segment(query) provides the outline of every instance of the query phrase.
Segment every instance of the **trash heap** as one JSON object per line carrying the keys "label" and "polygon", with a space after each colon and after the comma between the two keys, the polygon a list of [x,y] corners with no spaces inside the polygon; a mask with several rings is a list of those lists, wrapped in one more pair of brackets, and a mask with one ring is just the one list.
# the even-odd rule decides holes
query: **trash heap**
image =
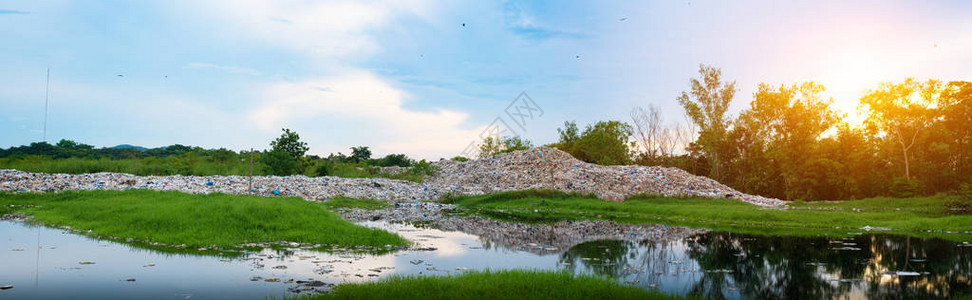
{"label": "trash heap", "polygon": [[212,193],[243,194],[251,194],[269,196],[296,196],[313,201],[319,201],[339,196],[390,201],[415,201],[440,199],[443,195],[438,189],[428,184],[381,178],[355,178],[290,176],[253,176],[253,189],[249,190],[249,176],[138,176],[118,173],[64,174],[33,173],[14,170],[0,170],[0,191],[17,192],[55,192],[65,190],[112,190],[145,189],[161,191],[177,191],[198,194]]}
{"label": "trash heap", "polygon": [[736,199],[762,206],[778,206],[784,204],[781,200],[752,195],[744,194],[707,177],[693,175],[681,169],[655,166],[630,165],[626,166],[604,166],[583,162],[560,150],[548,147],[539,147],[531,149],[499,154],[491,157],[461,162],[442,160],[432,164],[441,168],[440,175],[426,180],[431,185],[455,187],[463,194],[478,194],[527,189],[552,189],[567,192],[592,193],[603,199],[615,201],[623,201],[629,196],[637,194],[653,194],[667,196],[723,197]]}
{"label": "trash heap", "polygon": [[422,183],[382,178],[357,178],[289,176],[254,176],[251,190],[248,176],[140,176],[116,173],[70,174],[33,173],[14,170],[0,170],[0,191],[17,192],[53,192],[65,190],[110,190],[143,189],[197,193],[253,194],[271,196],[297,196],[314,202],[339,196],[392,201],[437,200],[448,194],[457,195],[472,195],[524,189],[552,189],[567,192],[591,193],[608,200],[623,201],[629,196],[637,194],[653,194],[667,196],[690,196],[731,198],[766,207],[775,207],[784,204],[780,200],[744,194],[708,178],[694,175],[680,169],[654,166],[604,166],[582,162],[562,151],[547,147],[539,147],[466,162],[442,160],[432,164],[442,169],[438,175],[428,178]]}

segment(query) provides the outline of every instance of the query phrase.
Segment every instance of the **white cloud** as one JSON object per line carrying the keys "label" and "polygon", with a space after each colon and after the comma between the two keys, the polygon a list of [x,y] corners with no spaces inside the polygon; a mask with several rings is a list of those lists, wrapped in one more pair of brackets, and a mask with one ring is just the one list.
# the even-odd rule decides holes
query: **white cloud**
{"label": "white cloud", "polygon": [[[429,1],[337,1],[201,1],[188,3],[188,10],[210,20],[221,36],[267,47],[279,48],[294,53],[297,63],[311,65],[318,73],[287,81],[270,82],[265,90],[254,94],[262,102],[250,108],[246,120],[263,134],[271,135],[283,127],[299,130],[302,139],[309,143],[313,153],[322,154],[344,150],[353,145],[369,145],[375,153],[405,153],[413,157],[434,158],[455,156],[485,127],[462,129],[469,116],[464,112],[442,109],[415,110],[404,107],[410,95],[353,63],[374,56],[385,50],[377,37],[381,30],[394,29],[405,19],[433,19],[437,8]],[[193,62],[189,67],[244,72],[249,69]]]}
{"label": "white cloud", "polygon": [[427,18],[433,7],[424,1],[348,1],[344,0],[322,1],[235,1],[193,1],[188,3],[190,8],[203,14],[205,18],[211,18],[219,24],[216,29],[235,37],[263,42],[276,46],[285,47],[318,60],[330,60],[355,56],[365,57],[379,50],[378,43],[369,32],[386,26],[394,18],[409,15]]}
{"label": "white cloud", "polygon": [[252,69],[243,67],[235,66],[224,66],[215,64],[198,62],[193,62],[188,64],[183,68],[192,69],[206,69],[222,71],[237,74],[256,76],[259,76],[263,74],[262,72]]}
{"label": "white cloud", "polygon": [[[262,96],[269,101],[251,112],[250,119],[261,129],[269,131],[276,130],[288,123],[312,121],[337,131],[355,131],[379,142],[372,147],[377,153],[405,153],[429,158],[450,157],[460,153],[485,127],[462,129],[468,117],[466,113],[442,109],[427,111],[410,110],[404,107],[408,94],[393,87],[370,73],[356,72],[339,77],[295,82],[283,82],[271,86]],[[345,119],[367,124],[373,129],[348,126]],[[301,133],[312,139],[325,133]]]}

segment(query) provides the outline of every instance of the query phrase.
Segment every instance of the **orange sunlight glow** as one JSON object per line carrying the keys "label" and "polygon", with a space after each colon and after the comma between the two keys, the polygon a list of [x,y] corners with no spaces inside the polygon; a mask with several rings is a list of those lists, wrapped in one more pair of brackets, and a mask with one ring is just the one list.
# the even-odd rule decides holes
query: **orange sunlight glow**
{"label": "orange sunlight glow", "polygon": [[846,114],[844,120],[852,127],[860,128],[866,117],[866,113],[859,110],[859,100],[867,90],[878,86],[879,82],[888,81],[885,71],[875,54],[876,52],[860,47],[841,51],[836,51],[834,56],[826,62],[824,66],[827,70],[820,81],[827,89],[827,94],[832,95],[834,100],[833,106],[835,110]]}

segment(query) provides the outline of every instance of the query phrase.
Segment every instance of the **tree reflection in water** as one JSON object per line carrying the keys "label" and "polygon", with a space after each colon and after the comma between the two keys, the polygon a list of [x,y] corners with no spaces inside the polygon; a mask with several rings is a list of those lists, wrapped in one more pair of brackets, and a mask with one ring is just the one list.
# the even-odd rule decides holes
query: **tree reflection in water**
{"label": "tree reflection in water", "polygon": [[[660,243],[605,240],[576,245],[561,255],[560,260],[568,270],[609,276],[646,288],[657,287],[665,292],[709,298],[874,298],[938,298],[972,294],[972,247],[957,246],[955,242],[938,239],[923,239],[890,235],[859,235],[849,238],[768,237],[717,232],[694,235],[683,241]],[[900,275],[896,272],[916,272],[918,276]]]}

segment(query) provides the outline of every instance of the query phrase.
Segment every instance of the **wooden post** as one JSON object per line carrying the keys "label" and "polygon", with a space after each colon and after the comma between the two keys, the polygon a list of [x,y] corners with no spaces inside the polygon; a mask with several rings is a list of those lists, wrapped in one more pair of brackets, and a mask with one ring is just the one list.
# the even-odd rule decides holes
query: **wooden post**
{"label": "wooden post", "polygon": [[250,160],[249,179],[249,188],[248,193],[252,194],[253,190],[252,178],[253,174],[253,148],[251,148],[250,155]]}

